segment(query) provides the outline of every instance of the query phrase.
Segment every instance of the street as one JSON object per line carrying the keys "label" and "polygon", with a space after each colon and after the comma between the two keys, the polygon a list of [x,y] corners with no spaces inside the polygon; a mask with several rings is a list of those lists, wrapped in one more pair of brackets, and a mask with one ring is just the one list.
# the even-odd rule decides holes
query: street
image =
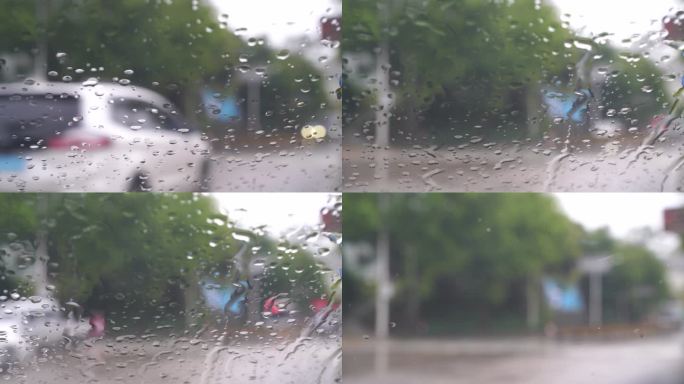
{"label": "street", "polygon": [[340,149],[339,144],[332,144],[318,146],[314,145],[302,148],[293,148],[276,153],[266,151],[262,152],[243,151],[239,153],[218,153],[212,156],[210,186],[211,190],[217,192],[278,191],[282,192],[295,191],[315,192],[320,191],[340,191],[341,169]]}
{"label": "street", "polygon": [[69,353],[50,354],[13,375],[1,374],[0,379],[25,384],[43,384],[85,382],[90,383],[190,383],[194,384],[231,383],[246,383],[250,382],[287,384],[312,383],[334,383],[340,376],[340,338],[308,338],[292,340],[285,340],[274,337],[257,342],[248,340],[222,345],[209,344],[202,341],[185,338],[143,341],[139,338],[99,341],[88,346],[84,345]]}
{"label": "street", "polygon": [[511,143],[488,143],[484,145],[448,146],[438,147],[426,145],[403,148],[378,149],[370,147],[346,146],[343,155],[343,181],[345,191],[400,191],[413,192],[436,191],[509,191],[513,192],[584,191],[638,191],[642,192],[673,191],[684,186],[684,167],[673,170],[684,152],[680,138],[674,137],[650,147],[606,143],[564,153],[558,145],[539,145],[533,142]]}
{"label": "street", "polygon": [[667,336],[637,337],[619,341],[607,341],[561,342],[539,339],[495,339],[454,341],[432,340],[404,341],[391,341],[388,373],[380,377],[375,375],[373,365],[373,340],[360,342],[345,339],[343,372],[346,383],[356,384],[379,383],[406,384],[410,383],[435,384],[458,383],[501,384],[532,383],[587,384],[591,383],[612,384],[684,384],[684,340],[680,334]]}

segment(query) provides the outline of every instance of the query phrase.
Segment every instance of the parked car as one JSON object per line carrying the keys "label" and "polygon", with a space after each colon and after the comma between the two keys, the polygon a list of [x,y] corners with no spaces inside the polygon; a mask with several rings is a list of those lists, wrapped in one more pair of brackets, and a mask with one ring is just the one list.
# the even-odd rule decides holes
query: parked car
{"label": "parked car", "polygon": [[67,341],[63,336],[67,335],[72,338],[86,333],[87,323],[80,325],[74,319],[70,319],[53,300],[43,299],[35,302],[25,299],[23,300],[10,300],[0,304],[0,364],[4,370],[17,364],[25,363],[45,349],[55,350],[64,347]]}
{"label": "parked car", "polygon": [[144,190],[167,191],[205,190],[209,171],[209,143],[193,125],[166,99],[153,91],[135,86],[102,83],[91,85],[47,83],[0,85],[0,191],[135,191]]}

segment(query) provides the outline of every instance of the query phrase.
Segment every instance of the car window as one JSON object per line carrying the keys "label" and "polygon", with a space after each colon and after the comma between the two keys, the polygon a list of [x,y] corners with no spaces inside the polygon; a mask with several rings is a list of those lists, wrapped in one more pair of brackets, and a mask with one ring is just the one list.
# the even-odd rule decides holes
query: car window
{"label": "car window", "polygon": [[179,117],[173,116],[173,112],[166,111],[157,106],[139,101],[127,99],[112,99],[110,106],[110,112],[113,119],[131,130],[150,129],[173,131],[185,133],[191,130],[190,125],[181,121]]}
{"label": "car window", "polygon": [[44,148],[47,144],[47,140],[63,133],[67,130],[78,125],[82,118],[79,100],[72,96],[64,94],[15,94],[11,95],[0,96],[0,147],[10,150],[24,150]]}
{"label": "car window", "polygon": [[345,82],[345,128],[344,183],[347,191],[677,191],[681,186],[681,86],[682,59],[679,49],[684,38],[680,4],[671,0],[624,4],[568,0],[463,2],[459,1],[389,1],[345,0],[344,68]]}
{"label": "car window", "polygon": [[339,382],[341,378],[341,199],[339,195],[317,194],[290,195],[226,194],[0,194],[0,206],[5,214],[0,219],[0,379],[13,382],[54,383],[88,380],[106,382],[125,380],[138,382],[223,383],[227,378],[234,383],[279,383],[285,376],[296,382]]}
{"label": "car window", "polygon": [[344,311],[344,383],[560,383],[676,383],[681,381],[684,315],[681,295],[684,290],[684,256],[682,245],[684,196],[680,194],[578,193],[531,194],[497,193],[344,194],[344,265],[345,292]]}

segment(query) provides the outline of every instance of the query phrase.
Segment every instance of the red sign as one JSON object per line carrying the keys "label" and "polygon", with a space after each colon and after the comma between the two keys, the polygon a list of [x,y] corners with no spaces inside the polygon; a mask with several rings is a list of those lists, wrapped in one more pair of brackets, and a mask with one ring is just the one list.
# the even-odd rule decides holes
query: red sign
{"label": "red sign", "polygon": [[333,41],[341,41],[341,17],[325,17],[320,20],[321,35],[322,39]]}
{"label": "red sign", "polygon": [[334,207],[327,207],[322,209],[321,209],[320,213],[322,222],[324,226],[324,231],[329,232],[341,232],[342,226],[340,211]]}
{"label": "red sign", "polygon": [[664,224],[665,230],[677,233],[684,234],[684,208],[680,208],[676,209],[666,209],[664,212]]}
{"label": "red sign", "polygon": [[672,16],[668,16],[663,19],[663,25],[666,32],[666,38],[669,40],[684,40],[684,24],[682,19],[684,18],[684,12],[680,11],[676,15]]}

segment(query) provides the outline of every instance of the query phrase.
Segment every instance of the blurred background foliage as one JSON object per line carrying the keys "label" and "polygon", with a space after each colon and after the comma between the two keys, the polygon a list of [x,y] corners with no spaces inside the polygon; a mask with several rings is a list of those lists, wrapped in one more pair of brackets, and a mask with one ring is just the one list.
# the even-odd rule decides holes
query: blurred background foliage
{"label": "blurred background foliage", "polygon": [[[229,285],[246,280],[258,281],[259,293],[253,297],[263,298],[285,292],[296,302],[306,308],[311,299],[326,295],[320,268],[309,250],[277,240],[260,230],[249,230],[238,227],[218,209],[213,199],[206,195],[185,193],[163,194],[2,194],[0,204],[3,209],[0,231],[3,235],[0,246],[25,241],[40,247],[41,233],[46,233],[49,281],[54,287],[54,292],[61,302],[75,301],[88,310],[99,309],[121,317],[159,313],[178,321],[185,308],[198,304],[186,302],[203,278],[211,277],[218,283]],[[20,278],[3,266],[2,289],[27,295],[31,294],[25,285],[41,284],[25,276]],[[265,260],[266,270],[258,275],[252,275],[250,267],[255,260]],[[243,252],[247,257],[235,258]]]}
{"label": "blurred background foliage", "polygon": [[[619,49],[606,43],[602,36],[591,39],[579,37],[563,23],[556,10],[550,5],[532,0],[512,1],[446,0],[409,0],[397,1],[352,0],[344,2],[345,30],[342,45],[345,57],[343,68],[348,80],[344,97],[345,120],[349,129],[365,137],[372,136],[373,109],[378,107],[376,96],[382,80],[377,78],[374,59],[385,46],[389,51],[391,93],[393,97],[392,122],[393,139],[395,143],[405,143],[424,138],[447,140],[458,134],[475,132],[489,137],[515,139],[527,136],[539,137],[552,129],[551,118],[544,119],[541,101],[542,90],[550,86],[567,94],[574,92],[576,83],[576,66],[584,54],[587,41],[593,46],[589,65],[594,72],[600,67],[608,67],[609,76],[594,86],[603,90],[592,107],[600,109],[593,119],[611,109],[619,110],[628,107],[634,111],[615,117],[632,125],[645,126],[655,113],[663,110],[663,103],[667,103],[659,70],[645,59],[634,60]],[[640,89],[646,84],[650,85],[648,94]]]}
{"label": "blurred background foliage", "polygon": [[[8,11],[0,14],[0,58],[5,54],[26,54],[38,58],[38,45],[47,46],[47,66],[41,75],[54,71],[57,75],[48,77],[53,81],[62,81],[66,75],[74,82],[81,82],[91,77],[106,81],[130,80],[132,84],[148,87],[167,96],[187,114],[194,117],[212,137],[220,139],[235,134],[206,116],[208,110],[202,104],[201,92],[206,86],[220,96],[233,95],[244,109],[247,102],[245,89],[247,82],[255,81],[259,83],[262,113],[269,117],[264,120],[265,130],[293,128],[311,122],[311,117],[324,114],[328,97],[323,89],[320,71],[301,56],[296,55],[280,58],[264,39],[254,38],[244,39],[227,28],[227,17],[218,14],[207,3],[190,0],[156,1],[124,0],[120,1],[94,0],[3,0],[2,4]],[[247,127],[246,117],[230,126],[236,130]],[[132,75],[123,74],[127,69],[134,70]]]}
{"label": "blurred background foliage", "polygon": [[[579,273],[575,266],[581,257],[607,253],[615,255],[616,265],[605,277],[604,298],[606,321],[636,322],[643,319],[649,311],[669,297],[663,265],[653,254],[642,246],[624,243],[612,237],[606,229],[587,231],[567,217],[560,209],[552,197],[538,194],[463,194],[345,194],[344,236],[346,244],[375,244],[379,229],[386,228],[390,237],[390,274],[395,288],[391,309],[393,322],[398,323],[396,330],[438,332],[443,328],[449,332],[480,330],[525,330],[528,284],[549,276],[567,283],[577,283],[587,293],[587,277]],[[360,270],[346,267],[345,316],[361,318],[372,324],[373,279],[363,278]],[[638,286],[646,295],[631,294]],[[378,202],[384,198],[384,209]]]}

